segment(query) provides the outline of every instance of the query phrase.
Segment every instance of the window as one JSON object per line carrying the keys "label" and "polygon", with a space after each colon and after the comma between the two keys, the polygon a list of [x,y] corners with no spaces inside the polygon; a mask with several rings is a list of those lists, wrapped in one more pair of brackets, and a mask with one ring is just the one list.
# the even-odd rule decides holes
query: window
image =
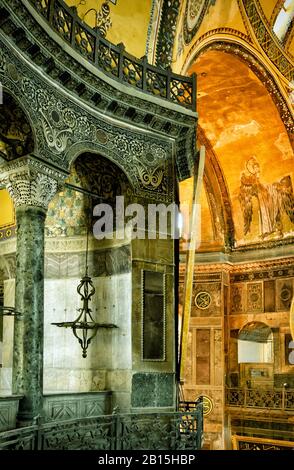
{"label": "window", "polygon": [[284,40],[288,30],[294,17],[294,0],[285,0],[284,4],[283,4],[282,8],[277,17],[274,24],[273,29],[274,32],[281,42]]}

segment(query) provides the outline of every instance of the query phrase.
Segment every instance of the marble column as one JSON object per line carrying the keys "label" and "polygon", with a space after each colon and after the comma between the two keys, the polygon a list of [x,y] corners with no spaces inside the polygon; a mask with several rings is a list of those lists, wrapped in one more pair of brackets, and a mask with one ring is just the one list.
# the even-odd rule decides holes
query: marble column
{"label": "marble column", "polygon": [[15,160],[0,168],[0,183],[5,185],[14,201],[16,209],[17,233],[16,270],[15,303],[16,310],[22,313],[22,317],[15,317],[13,367],[13,393],[23,396],[19,406],[18,425],[27,425],[34,422],[37,417],[42,415],[43,385],[43,328],[44,306],[44,228],[47,208],[51,199],[56,193],[65,175],[57,170],[51,168],[44,163],[29,156]]}

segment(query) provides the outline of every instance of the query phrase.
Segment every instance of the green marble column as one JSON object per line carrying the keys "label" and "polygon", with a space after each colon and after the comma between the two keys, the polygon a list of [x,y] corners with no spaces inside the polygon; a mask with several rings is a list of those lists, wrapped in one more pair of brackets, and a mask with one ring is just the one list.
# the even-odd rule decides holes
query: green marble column
{"label": "green marble column", "polygon": [[43,323],[44,301],[44,227],[46,212],[42,207],[22,206],[16,209],[17,231],[16,274],[15,296],[16,310],[23,313],[23,318],[15,321],[14,338],[13,379],[13,393],[25,395],[21,401],[18,416],[18,422],[32,422],[37,416],[42,414],[43,368]]}
{"label": "green marble column", "polygon": [[43,328],[44,306],[44,232],[46,213],[50,201],[58,190],[60,184],[66,175],[31,156],[26,156],[13,161],[0,168],[0,183],[4,184],[12,197],[16,208],[17,234],[16,271],[15,304],[16,310],[22,313],[22,317],[15,317],[13,368],[13,393],[23,396],[20,403],[17,419],[19,426],[32,424],[43,411]]}

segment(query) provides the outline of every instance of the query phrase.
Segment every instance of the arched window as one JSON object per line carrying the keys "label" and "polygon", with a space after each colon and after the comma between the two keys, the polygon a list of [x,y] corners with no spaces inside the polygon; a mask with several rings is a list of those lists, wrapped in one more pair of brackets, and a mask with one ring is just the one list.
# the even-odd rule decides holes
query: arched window
{"label": "arched window", "polygon": [[274,32],[281,42],[283,42],[287,33],[288,30],[294,17],[294,0],[285,0],[280,12],[279,13],[276,19],[274,24],[273,29]]}

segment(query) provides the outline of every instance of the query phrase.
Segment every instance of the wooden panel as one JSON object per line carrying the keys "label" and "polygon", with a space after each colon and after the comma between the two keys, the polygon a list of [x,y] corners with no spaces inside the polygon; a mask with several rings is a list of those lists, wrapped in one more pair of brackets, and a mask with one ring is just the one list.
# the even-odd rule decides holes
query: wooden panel
{"label": "wooden panel", "polygon": [[265,312],[274,312],[275,310],[275,282],[274,280],[264,281],[264,308]]}
{"label": "wooden panel", "polygon": [[210,384],[210,329],[198,329],[196,332],[196,383],[199,385],[203,385]]}

